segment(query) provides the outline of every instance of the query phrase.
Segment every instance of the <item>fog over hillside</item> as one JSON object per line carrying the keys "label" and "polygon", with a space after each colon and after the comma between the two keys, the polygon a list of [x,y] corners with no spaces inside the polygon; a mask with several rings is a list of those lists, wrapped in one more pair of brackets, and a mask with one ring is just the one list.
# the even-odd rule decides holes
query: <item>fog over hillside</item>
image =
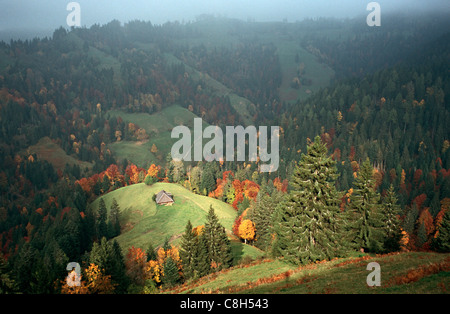
{"label": "fog over hillside", "polygon": [[[368,15],[366,8],[370,0],[343,0],[339,1],[331,0],[282,0],[278,1],[268,0],[148,0],[114,1],[100,0],[79,0],[81,11],[81,25],[88,27],[94,24],[105,24],[114,19],[124,22],[136,19],[150,21],[154,24],[161,24],[170,21],[190,22],[204,14],[256,21],[283,21],[294,22],[306,18],[329,17],[343,18]],[[29,0],[0,0],[0,39],[6,40],[10,38],[52,35],[53,30],[61,26],[67,27],[66,19],[69,12],[66,7],[71,1],[51,0],[41,0],[37,1]],[[380,0],[379,3],[383,14],[394,12],[401,12],[405,14],[427,13],[431,11],[446,12],[450,11],[450,2],[446,0],[432,0],[428,1],[414,0]]]}

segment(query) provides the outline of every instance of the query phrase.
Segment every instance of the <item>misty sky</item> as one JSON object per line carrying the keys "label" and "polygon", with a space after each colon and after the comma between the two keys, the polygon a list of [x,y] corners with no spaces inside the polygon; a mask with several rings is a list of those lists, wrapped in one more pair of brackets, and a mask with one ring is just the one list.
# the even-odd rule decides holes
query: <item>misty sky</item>
{"label": "misty sky", "polygon": [[[290,22],[301,20],[307,17],[351,17],[367,15],[366,6],[372,0],[127,0],[77,0],[81,7],[81,25],[88,27],[96,23],[104,24],[116,19],[123,23],[136,19],[150,21],[154,24],[162,24],[168,21],[191,21],[201,14],[211,14],[246,20],[250,18],[256,21],[280,21],[286,18]],[[0,32],[5,32],[13,30],[53,30],[61,26],[67,27],[66,20],[68,13],[66,6],[72,0],[0,0]],[[379,0],[382,12],[402,11],[407,14],[413,11],[427,12],[433,10],[450,12],[450,0]]]}

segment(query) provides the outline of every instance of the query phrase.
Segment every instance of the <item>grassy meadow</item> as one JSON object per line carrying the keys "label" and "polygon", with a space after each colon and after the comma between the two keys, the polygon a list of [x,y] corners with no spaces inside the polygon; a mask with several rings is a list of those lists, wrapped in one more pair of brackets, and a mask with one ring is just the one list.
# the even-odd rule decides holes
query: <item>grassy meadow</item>
{"label": "grassy meadow", "polygon": [[[381,255],[375,255],[361,254],[357,256],[296,267],[286,263],[279,259],[267,259],[250,262],[195,281],[186,283],[179,287],[164,292],[171,293],[227,293],[250,294],[447,294],[450,286],[450,254],[445,254],[421,252],[406,252]],[[376,262],[380,265],[381,273],[381,286],[368,287],[366,280],[371,271],[366,269],[369,262]]]}
{"label": "grassy meadow", "polygon": [[[141,128],[145,129],[147,134],[149,135],[149,139],[145,141],[118,141],[108,145],[108,147],[114,154],[118,160],[127,159],[139,167],[148,168],[152,163],[157,164],[164,164],[166,156],[170,152],[172,145],[178,140],[170,138],[172,130],[175,126],[182,125],[188,126],[193,131],[194,118],[199,118],[188,110],[178,105],[174,105],[164,109],[156,114],[138,113],[129,113],[118,110],[112,110],[107,113],[112,117],[119,116],[127,123],[131,122],[136,124]],[[158,150],[156,153],[151,152],[152,144],[155,144]],[[204,128],[208,126],[204,121],[203,123]]]}
{"label": "grassy meadow", "polygon": [[[147,250],[150,243],[155,247],[163,244],[167,238],[172,245],[178,245],[189,219],[193,226],[204,225],[211,204],[220,222],[224,226],[232,244],[232,251],[237,261],[246,256],[253,258],[259,258],[263,253],[256,248],[242,243],[231,234],[232,225],[236,217],[236,211],[229,205],[219,200],[192,193],[180,185],[168,183],[157,183],[149,186],[142,183],[121,188],[103,196],[108,211],[115,197],[121,209],[121,217],[122,233],[116,239],[125,252],[132,246]],[[175,202],[172,206],[157,205],[152,199],[152,195],[164,190],[173,194]],[[97,210],[100,198],[92,203],[93,209]]]}
{"label": "grassy meadow", "polygon": [[45,160],[52,164],[57,170],[64,170],[66,164],[73,165],[78,165],[82,171],[87,168],[92,168],[92,163],[80,160],[73,156],[68,155],[58,144],[53,141],[48,137],[43,137],[34,145],[29,146],[27,149],[27,154],[36,154],[39,159]]}

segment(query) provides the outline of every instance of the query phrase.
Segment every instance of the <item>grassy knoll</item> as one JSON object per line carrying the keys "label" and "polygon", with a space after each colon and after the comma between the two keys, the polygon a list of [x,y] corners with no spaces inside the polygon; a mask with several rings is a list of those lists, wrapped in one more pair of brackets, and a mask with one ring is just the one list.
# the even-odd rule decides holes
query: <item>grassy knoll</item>
{"label": "grassy knoll", "polygon": [[[116,238],[125,252],[131,246],[139,247],[146,250],[151,242],[154,247],[161,245],[168,237],[173,245],[177,245],[189,219],[193,226],[204,225],[207,213],[212,204],[217,216],[231,238],[231,229],[237,213],[230,205],[215,199],[192,193],[180,185],[167,183],[157,183],[151,186],[141,183],[118,189],[103,196],[108,211],[114,197],[121,208],[121,216],[122,234]],[[255,248],[241,243],[235,239],[232,239],[232,251],[237,260],[247,256],[254,258],[260,257],[263,253]],[[152,196],[161,190],[171,192],[174,196],[175,203],[170,206],[161,206],[152,201]],[[98,208],[99,198],[91,204],[95,210]]]}

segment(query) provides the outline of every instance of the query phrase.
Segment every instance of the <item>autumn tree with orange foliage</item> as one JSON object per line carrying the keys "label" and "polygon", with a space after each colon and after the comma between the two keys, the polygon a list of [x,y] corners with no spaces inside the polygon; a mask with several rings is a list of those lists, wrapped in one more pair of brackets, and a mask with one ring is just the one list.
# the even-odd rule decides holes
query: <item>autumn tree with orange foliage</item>
{"label": "autumn tree with orange foliage", "polygon": [[205,226],[204,225],[200,225],[193,228],[194,235],[195,234],[197,236],[201,235],[203,232]]}
{"label": "autumn tree with orange foliage", "polygon": [[239,226],[239,235],[242,240],[243,238],[246,244],[247,242],[248,241],[252,242],[255,238],[255,227],[254,223],[250,220],[245,218]]}
{"label": "autumn tree with orange foliage", "polygon": [[421,213],[419,216],[418,221],[419,225],[423,223],[425,228],[426,235],[428,236],[433,233],[435,232],[434,220],[429,211],[429,208],[425,208]]}
{"label": "autumn tree with orange foliage", "polygon": [[124,177],[120,172],[118,166],[114,164],[112,164],[105,170],[105,174],[108,178],[111,186],[122,186],[124,183]]}
{"label": "autumn tree with orange foliage", "polygon": [[238,211],[238,205],[243,202],[245,197],[250,200],[255,201],[260,188],[258,184],[248,179],[241,181],[237,179],[234,179],[234,173],[231,171],[224,171],[222,178],[217,179],[216,189],[210,192],[208,196],[225,201],[232,205]]}
{"label": "autumn tree with orange foliage", "polygon": [[130,164],[126,169],[125,172],[128,177],[129,180],[129,184],[134,184],[142,182],[145,178],[146,171],[144,170],[146,169],[139,168],[135,165],[134,164]]}
{"label": "autumn tree with orange foliage", "polygon": [[136,248],[133,246],[127,250],[129,251],[126,256],[126,263],[125,261],[126,269],[126,274],[134,284],[139,285],[144,285],[146,277],[146,265],[147,261],[145,252],[140,248]]}
{"label": "autumn tree with orange foliage", "polygon": [[409,243],[410,239],[409,235],[406,231],[401,228],[400,227],[401,231],[401,237],[399,243],[401,252],[402,251],[409,251]]}
{"label": "autumn tree with orange foliage", "polygon": [[144,181],[146,185],[150,185],[158,181],[158,173],[160,170],[160,166],[156,166],[155,164],[152,164],[147,171],[146,177],[145,177]]}
{"label": "autumn tree with orange foliage", "polygon": [[[145,270],[144,280],[147,279],[153,280],[153,281],[158,287],[167,282],[165,267],[169,266],[171,268],[175,267],[180,278],[182,274],[182,264],[179,251],[177,247],[168,244],[167,240],[162,247],[157,250],[155,259],[145,263],[144,271]],[[173,272],[173,269],[170,271]]]}
{"label": "autumn tree with orange foliage", "polygon": [[[84,275],[85,276],[80,275],[79,281],[80,279],[79,285],[69,285],[67,280],[61,281],[62,285],[61,292],[63,294],[109,294],[114,292],[115,286],[112,282],[110,275],[105,275],[103,270],[102,270],[95,264],[91,263],[84,271]],[[68,275],[70,279],[75,275],[73,270]],[[85,279],[84,281],[83,276]]]}
{"label": "autumn tree with orange foliage", "polygon": [[285,178],[282,182],[279,177],[278,177],[273,180],[273,186],[279,191],[284,193],[287,192],[288,184],[288,180],[286,179]]}
{"label": "autumn tree with orange foliage", "polygon": [[233,224],[232,230],[234,235],[237,235],[235,236],[239,237],[239,229],[241,222],[242,224],[243,218],[243,214],[242,214],[237,217],[236,218]]}
{"label": "autumn tree with orange foliage", "polygon": [[222,199],[226,191],[225,190],[227,183],[231,185],[232,187],[231,183],[234,177],[234,173],[231,171],[225,171],[222,176],[222,178],[217,178],[216,185],[216,189],[209,193],[209,197],[217,198],[218,199]]}

